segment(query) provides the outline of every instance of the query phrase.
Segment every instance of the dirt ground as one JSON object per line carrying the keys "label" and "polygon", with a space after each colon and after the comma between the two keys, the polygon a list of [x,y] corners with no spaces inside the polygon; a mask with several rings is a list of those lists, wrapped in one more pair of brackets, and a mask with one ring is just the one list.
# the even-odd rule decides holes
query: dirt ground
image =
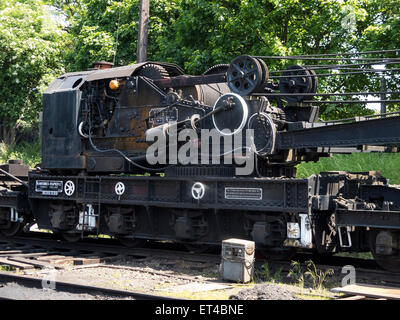
{"label": "dirt ground", "polygon": [[[164,296],[189,299],[224,300],[232,299],[241,300],[292,300],[310,298],[311,292],[294,286],[256,281],[248,284],[243,284],[223,281],[219,276],[219,264],[203,263],[172,259],[146,258],[115,261],[111,263],[83,266],[68,266],[60,270],[32,270],[24,273],[30,276],[57,281],[71,282],[90,285],[145,293]],[[97,297],[80,295],[80,297],[58,296],[54,299],[95,299]],[[35,297],[34,292],[31,297]],[[29,299],[29,296],[24,298]]]}

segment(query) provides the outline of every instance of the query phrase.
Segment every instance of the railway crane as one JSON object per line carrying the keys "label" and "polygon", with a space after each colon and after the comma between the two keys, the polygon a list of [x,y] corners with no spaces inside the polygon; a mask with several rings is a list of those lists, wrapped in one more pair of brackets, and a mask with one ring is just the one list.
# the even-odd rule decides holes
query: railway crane
{"label": "railway crane", "polygon": [[[400,186],[392,185],[378,172],[322,172],[306,178],[296,178],[296,165],[340,153],[347,154],[358,152],[391,152],[397,154],[400,141],[400,113],[396,112],[331,121],[319,120],[320,105],[335,102],[325,98],[342,96],[336,93],[318,93],[319,78],[349,74],[369,75],[365,65],[399,63],[397,58],[386,59],[337,58],[329,56],[268,57],[240,55],[226,65],[217,65],[198,76],[187,75],[175,63],[147,62],[114,68],[107,65],[102,68],[64,74],[53,81],[43,95],[43,117],[41,125],[42,163],[32,170],[17,161],[1,166],[2,184],[0,191],[0,232],[6,236],[16,235],[26,224],[37,223],[39,228],[52,230],[72,242],[88,235],[106,234],[138,246],[145,240],[169,240],[184,243],[188,248],[202,250],[231,237],[253,240],[267,258],[288,256],[299,250],[313,251],[319,254],[370,251],[382,268],[400,272]],[[291,65],[282,71],[270,70],[267,62],[274,58],[293,60],[344,60],[350,62],[332,65]],[[365,103],[359,96],[365,93],[342,93],[356,96],[355,100],[339,100],[336,104]],[[396,103],[400,100],[387,100],[386,103]],[[340,72],[325,73],[334,69]]]}

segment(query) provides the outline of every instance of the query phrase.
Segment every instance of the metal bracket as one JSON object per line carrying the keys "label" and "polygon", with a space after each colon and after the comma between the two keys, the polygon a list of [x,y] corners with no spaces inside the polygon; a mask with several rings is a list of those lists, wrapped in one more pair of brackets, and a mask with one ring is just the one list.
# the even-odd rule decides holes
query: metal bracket
{"label": "metal bracket", "polygon": [[18,211],[14,208],[10,208],[10,221],[13,222],[20,222],[19,215]]}
{"label": "metal bracket", "polygon": [[341,233],[341,228],[343,228],[339,226],[338,229],[339,236],[340,246],[346,248],[352,247],[351,234],[350,236],[351,228],[350,226],[345,226],[348,240],[348,245],[344,245]]}

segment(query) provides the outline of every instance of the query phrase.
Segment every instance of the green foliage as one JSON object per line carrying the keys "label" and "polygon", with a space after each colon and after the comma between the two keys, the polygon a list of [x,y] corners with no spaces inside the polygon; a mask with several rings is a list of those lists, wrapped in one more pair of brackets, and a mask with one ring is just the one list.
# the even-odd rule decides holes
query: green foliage
{"label": "green foliage", "polygon": [[10,145],[5,144],[4,142],[0,143],[0,163],[6,163],[10,160],[15,159],[19,159],[23,160],[23,163],[30,166],[32,168],[37,164],[41,162],[41,148],[40,143],[37,141],[33,143],[28,143],[24,142],[17,145],[14,144]]}
{"label": "green foliage", "polygon": [[262,266],[260,267],[263,269],[255,274],[259,277],[255,277],[258,278],[263,281],[275,283],[279,283],[282,282],[282,274],[283,268],[281,267],[273,273],[271,273],[271,271],[267,262],[264,262]]}
{"label": "green foliage", "polygon": [[[261,55],[294,55],[347,52],[351,50],[363,50],[399,47],[399,41],[395,31],[399,28],[399,10],[395,0],[355,0],[343,1],[321,0],[254,0],[250,1],[236,0],[223,1],[209,0],[158,0],[150,2],[150,14],[148,52],[148,60],[173,62],[183,66],[187,73],[198,74],[215,64],[228,63],[235,57],[242,54]],[[117,65],[123,65],[135,62],[138,25],[139,0],[47,0],[64,13],[69,22],[69,32],[73,40],[71,46],[66,48],[68,70],[73,71],[88,69],[93,61],[101,59],[112,61]],[[319,92],[362,91],[369,90],[379,91],[379,78],[373,78],[360,75],[342,77],[320,77]],[[373,113],[363,104],[343,105],[339,106],[329,104],[321,106],[321,118],[326,119],[336,119]],[[302,61],[267,60],[269,70],[281,70],[292,64],[298,64]],[[398,84],[398,80],[390,79],[387,83],[392,90]],[[354,24],[343,23],[354,18]],[[326,73],[331,71],[321,70],[317,73]],[[334,60],[325,63],[338,63]],[[340,63],[353,63],[349,61]]]}
{"label": "green foliage", "polygon": [[[214,64],[227,63],[240,54],[262,55],[298,55],[399,48],[400,41],[396,31],[400,28],[400,7],[397,0],[352,0],[344,1],[322,0],[221,0],[151,0],[150,9],[148,60],[172,62],[182,66],[188,73],[199,74]],[[52,79],[66,71],[86,70],[96,60],[114,61],[117,66],[134,63],[136,58],[139,6],[139,0],[5,0],[0,3],[0,114],[0,122],[12,127],[18,122],[24,125],[37,123],[37,113],[41,108],[41,94]],[[319,77],[319,92],[328,92],[380,90],[379,77],[366,77],[361,74],[342,77]],[[339,106],[328,104],[321,106],[320,114],[323,119],[335,119],[373,113],[364,104]],[[266,60],[270,71],[281,70],[292,64],[298,64],[302,61]],[[388,90],[397,91],[399,80],[389,74],[387,78]],[[354,18],[354,25],[343,24],[349,17]],[[399,110],[400,105],[390,105],[388,111]],[[323,63],[338,63],[334,59]],[[325,73],[330,71],[321,70],[317,73]]]}
{"label": "green foliage", "polygon": [[313,162],[303,163],[297,166],[298,173],[298,177],[306,178],[314,174],[318,174],[324,171],[350,171],[354,172],[367,171],[380,171],[384,177],[390,179],[390,183],[395,184],[400,184],[400,173],[398,169],[400,166],[400,158],[399,154],[393,153],[359,153],[361,154],[343,155],[335,155],[331,158],[323,158],[315,163]]}
{"label": "green foliage", "polygon": [[64,34],[55,22],[48,8],[39,1],[29,0],[23,1],[9,0],[0,3],[0,84],[0,121],[10,127],[14,126],[18,121],[31,123],[38,120],[38,113],[41,109],[41,94],[50,82],[63,70],[62,66],[63,44]]}
{"label": "green foliage", "polygon": [[300,262],[296,261],[292,261],[291,264],[291,268],[288,273],[288,277],[295,281],[300,287],[304,287],[304,285],[305,279],[303,270]]}
{"label": "green foliage", "polygon": [[335,273],[333,269],[321,270],[317,269],[316,265],[311,259],[305,262],[305,267],[300,262],[296,261],[291,261],[291,269],[289,270],[288,277],[295,281],[300,287],[304,287],[306,285],[311,287],[314,289],[319,290],[323,289],[327,276],[331,276]]}

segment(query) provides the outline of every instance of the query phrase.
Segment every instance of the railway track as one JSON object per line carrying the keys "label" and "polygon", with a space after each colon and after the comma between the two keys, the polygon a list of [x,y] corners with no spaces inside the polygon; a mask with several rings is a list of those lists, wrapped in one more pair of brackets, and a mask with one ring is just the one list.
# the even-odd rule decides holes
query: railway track
{"label": "railway track", "polygon": [[[109,263],[120,260],[134,260],[139,261],[153,258],[174,259],[178,257],[183,260],[195,262],[200,271],[205,266],[220,264],[220,254],[197,254],[188,252],[178,245],[167,243],[154,243],[142,248],[129,248],[119,245],[117,241],[110,239],[88,239],[75,243],[56,241],[51,234],[40,235],[36,234],[22,237],[9,238],[0,238],[0,265],[7,266],[13,269],[19,269],[28,273],[32,269],[62,269],[69,266],[86,267],[106,266],[112,268],[123,268]],[[290,261],[299,261],[302,267],[306,269],[307,261],[312,259],[319,270],[333,269],[335,277],[339,280],[345,276],[342,272],[342,268],[348,264],[355,267],[357,283],[365,283],[379,285],[388,285],[396,287],[400,287],[400,274],[393,273],[380,269],[374,260],[334,256],[327,258],[316,257],[309,254],[298,254],[289,261],[271,261],[259,256],[255,262],[257,270],[262,270],[262,265],[267,261],[271,274],[278,270],[286,276],[292,268]],[[180,277],[185,279],[185,274]]]}
{"label": "railway track", "polygon": [[334,293],[344,294],[336,300],[400,300],[400,289],[395,287],[379,286],[373,285],[369,285],[353,284],[340,288],[335,288],[330,291]]}
{"label": "railway track", "polygon": [[[308,261],[311,260],[314,262],[317,269],[324,271],[331,269],[333,273],[332,277],[337,279],[340,284],[342,278],[348,273],[342,268],[345,266],[350,266],[354,267],[356,282],[377,285],[389,285],[391,286],[400,287],[400,274],[387,271],[382,269],[372,260],[343,257],[332,257],[329,259],[325,259],[321,260],[317,258],[315,259],[310,255],[302,254],[304,255],[298,255],[290,260],[299,262],[304,271],[307,271]],[[288,274],[292,267],[290,261],[268,261],[268,267],[270,268],[270,272],[273,273],[279,270],[283,274]],[[258,265],[262,264],[258,261]]]}
{"label": "railway track", "polygon": [[89,239],[81,242],[73,243],[57,241],[53,238],[46,236],[45,238],[29,237],[0,238],[0,265],[4,265],[23,270],[35,268],[50,268],[61,269],[67,266],[74,265],[85,265],[96,264],[115,261],[123,259],[130,259],[139,260],[153,257],[169,259],[179,257],[184,260],[197,262],[200,268],[202,264],[219,263],[220,259],[218,255],[212,254],[196,254],[179,250],[167,244],[163,246],[135,248],[129,248],[118,245],[114,241],[107,239],[96,239],[94,242]]}
{"label": "railway track", "polygon": [[[78,294],[92,295],[98,299],[121,299],[125,298],[137,300],[178,300],[171,298],[129,291],[112,289],[103,287],[85,285],[69,282],[62,282],[58,281],[54,284],[54,288],[47,288],[53,290],[50,294],[54,295],[54,292],[60,292],[77,295]],[[0,272],[0,282],[3,286],[10,283],[12,284],[16,284],[25,288],[44,289],[44,280],[42,279],[19,275],[7,272]],[[3,297],[0,290],[0,299],[14,300],[8,295]]]}

